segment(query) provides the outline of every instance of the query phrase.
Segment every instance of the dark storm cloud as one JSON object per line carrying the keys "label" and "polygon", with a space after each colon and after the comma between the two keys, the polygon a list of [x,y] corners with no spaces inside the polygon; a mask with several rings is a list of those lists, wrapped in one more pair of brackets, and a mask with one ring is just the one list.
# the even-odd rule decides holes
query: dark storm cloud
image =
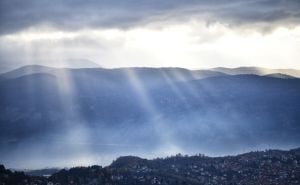
{"label": "dark storm cloud", "polygon": [[299,24],[300,20],[300,0],[233,0],[229,1],[223,0],[214,1],[208,0],[120,0],[86,0],[82,1],[76,0],[50,0],[0,0],[0,24],[1,34],[9,33],[36,26],[45,25],[65,30],[75,30],[84,28],[103,27],[109,27],[126,28],[157,21],[181,21],[191,19],[204,20],[208,22],[215,22],[213,21],[223,22],[232,25],[265,24],[269,25],[282,24],[292,25]]}

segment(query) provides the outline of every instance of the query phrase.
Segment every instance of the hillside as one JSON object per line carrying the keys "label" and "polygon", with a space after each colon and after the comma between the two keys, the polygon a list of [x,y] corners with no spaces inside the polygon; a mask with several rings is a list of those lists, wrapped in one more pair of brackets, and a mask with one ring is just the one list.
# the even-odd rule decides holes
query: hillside
{"label": "hillside", "polygon": [[0,75],[1,77],[10,78],[15,78],[27,75],[40,73],[54,74],[58,76],[69,74],[67,75],[84,75],[88,74],[90,75],[94,74],[99,76],[97,77],[111,77],[115,78],[120,77],[124,77],[121,75],[125,75],[129,72],[133,73],[144,78],[148,77],[149,78],[176,78],[179,80],[200,79],[215,76],[220,76],[225,75],[224,73],[210,70],[189,70],[182,68],[144,68],[140,67],[130,68],[113,68],[115,69],[97,68],[58,68],[48,67],[40,65],[27,65],[11,71],[4,73]]}
{"label": "hillside", "polygon": [[[202,151],[211,155],[233,154],[246,151],[268,147],[277,148],[298,146],[300,141],[300,128],[299,124],[300,116],[300,80],[296,78],[276,78],[268,76],[246,75],[220,75],[198,79],[193,72],[185,69],[169,68],[123,68],[111,70],[100,69],[58,69],[64,72],[47,72],[18,75],[0,82],[0,141],[1,162],[10,161],[9,166],[20,167],[31,165],[35,167],[40,167],[40,161],[47,161],[49,166],[52,162],[44,159],[54,159],[59,156],[62,160],[54,166],[71,166],[77,158],[97,158],[97,155],[112,156],[106,160],[106,164],[119,154],[133,154],[150,157],[159,155],[166,155],[178,152],[191,153]],[[20,153],[29,156],[28,161],[21,161]],[[169,152],[165,154],[161,153],[162,149]],[[79,152],[83,150],[88,150],[83,154]],[[46,150],[47,154],[41,154]]]}
{"label": "hillside", "polygon": [[300,78],[300,70],[294,69],[271,69],[267,68],[251,67],[247,67],[229,68],[219,67],[217,68],[213,68],[209,70],[211,70],[221,72],[227,74],[233,75],[244,74],[251,74],[263,76],[265,75],[276,74],[282,74],[291,76],[295,77]]}
{"label": "hillside", "polygon": [[109,166],[105,167],[98,166],[82,167],[77,167],[66,170],[65,169],[55,173],[48,178],[28,176],[20,172],[13,172],[5,169],[2,165],[0,168],[0,182],[5,185],[22,184],[59,184],[63,185],[72,184],[96,184],[100,185],[105,184],[123,185],[127,184],[136,185],[160,184],[171,185],[180,184],[191,185],[213,185],[222,184],[226,185],[237,184],[243,184],[247,185],[260,184],[268,185],[279,184],[299,184],[300,180],[300,148],[287,151],[273,150],[260,151],[247,153],[235,156],[217,157],[208,157],[200,154],[193,156],[183,156],[180,154],[171,157],[149,160],[131,156],[120,157]]}

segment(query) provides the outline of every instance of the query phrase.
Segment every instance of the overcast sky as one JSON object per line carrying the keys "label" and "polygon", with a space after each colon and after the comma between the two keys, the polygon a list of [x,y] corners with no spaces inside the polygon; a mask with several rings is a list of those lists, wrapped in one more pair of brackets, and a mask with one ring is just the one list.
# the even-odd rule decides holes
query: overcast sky
{"label": "overcast sky", "polygon": [[62,64],[83,63],[89,65],[93,62],[107,68],[134,66],[165,67],[170,66],[197,69],[221,66],[227,67],[250,66],[255,66],[273,68],[300,68],[300,0],[294,0],[191,0],[71,0],[0,0],[0,72],[27,64],[37,64],[53,66],[62,66]]}

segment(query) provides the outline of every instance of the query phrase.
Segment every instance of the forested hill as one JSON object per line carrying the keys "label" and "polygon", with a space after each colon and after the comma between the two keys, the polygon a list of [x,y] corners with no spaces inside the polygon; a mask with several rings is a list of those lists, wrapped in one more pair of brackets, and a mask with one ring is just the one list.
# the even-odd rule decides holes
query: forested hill
{"label": "forested hill", "polygon": [[235,156],[219,157],[208,157],[203,155],[183,156],[180,154],[171,157],[149,160],[131,156],[120,157],[109,166],[105,167],[98,166],[82,167],[77,167],[66,170],[65,169],[53,174],[50,178],[29,176],[21,172],[12,172],[4,168],[4,166],[0,166],[0,183],[4,185],[25,184],[38,184],[36,185],[50,184],[67,185],[67,184],[90,185],[126,185],[148,185],[153,184],[176,185],[192,185],[197,184],[202,185],[217,185],[221,184],[226,185],[241,184],[248,185],[261,184],[265,185],[282,184],[296,185],[300,183],[300,147],[289,151],[275,150],[260,151],[247,153]]}

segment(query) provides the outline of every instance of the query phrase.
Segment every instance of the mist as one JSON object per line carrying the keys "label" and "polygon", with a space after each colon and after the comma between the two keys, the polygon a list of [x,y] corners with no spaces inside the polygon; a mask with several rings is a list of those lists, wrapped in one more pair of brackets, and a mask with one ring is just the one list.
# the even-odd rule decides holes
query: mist
{"label": "mist", "polygon": [[228,75],[224,73],[213,71],[192,71],[180,68],[130,68],[108,69],[99,68],[79,69],[52,68],[40,66],[29,66],[1,75],[6,79],[1,82],[1,129],[0,162],[11,168],[24,169],[35,169],[49,167],[61,167],[84,166],[96,164],[107,166],[119,156],[132,155],[147,158],[165,157],[180,153],[192,155],[200,153],[211,156],[232,155],[249,151],[271,148],[278,148],[285,149],[299,146],[299,102],[300,81],[296,78],[285,79],[272,77],[252,75]]}

